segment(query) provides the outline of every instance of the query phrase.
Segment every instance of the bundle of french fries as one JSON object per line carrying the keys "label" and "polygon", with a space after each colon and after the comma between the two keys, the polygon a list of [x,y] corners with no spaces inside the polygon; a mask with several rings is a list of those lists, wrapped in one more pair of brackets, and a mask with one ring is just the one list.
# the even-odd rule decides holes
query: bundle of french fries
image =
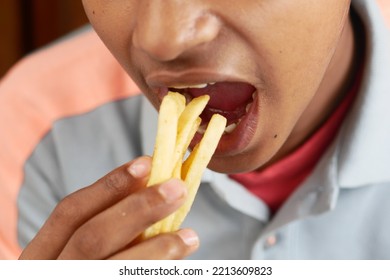
{"label": "bundle of french fries", "polygon": [[169,92],[164,98],[159,110],[158,127],[153,156],[151,174],[147,185],[150,186],[161,183],[171,178],[177,178],[183,180],[186,184],[188,188],[188,195],[185,203],[174,213],[145,230],[143,234],[143,238],[149,238],[161,233],[170,232],[178,230],[192,206],[194,200],[201,181],[202,176],[217,146],[226,126],[226,118],[218,114],[213,115],[201,140],[195,147],[188,157],[184,160],[188,147],[190,143],[201,123],[200,115],[209,101],[209,96],[205,95],[192,99],[186,107],[186,98],[179,93]]}

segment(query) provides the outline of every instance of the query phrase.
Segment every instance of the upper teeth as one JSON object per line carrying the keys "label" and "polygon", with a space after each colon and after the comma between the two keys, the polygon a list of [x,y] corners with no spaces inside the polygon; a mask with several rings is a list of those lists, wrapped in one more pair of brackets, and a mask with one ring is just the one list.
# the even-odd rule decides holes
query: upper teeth
{"label": "upper teeth", "polygon": [[204,88],[208,86],[209,85],[215,84],[215,82],[212,82],[210,83],[197,84],[191,85],[176,85],[172,87],[178,89],[191,88]]}

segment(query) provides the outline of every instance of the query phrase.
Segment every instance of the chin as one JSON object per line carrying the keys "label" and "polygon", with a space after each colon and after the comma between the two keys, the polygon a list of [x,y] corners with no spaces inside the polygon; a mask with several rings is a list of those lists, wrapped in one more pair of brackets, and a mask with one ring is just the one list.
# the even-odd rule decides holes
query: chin
{"label": "chin", "polygon": [[208,166],[209,169],[218,173],[232,174],[250,172],[260,168],[265,164],[252,162],[245,158],[242,159],[234,157],[226,157],[228,158],[216,157],[218,158],[213,158],[210,162]]}

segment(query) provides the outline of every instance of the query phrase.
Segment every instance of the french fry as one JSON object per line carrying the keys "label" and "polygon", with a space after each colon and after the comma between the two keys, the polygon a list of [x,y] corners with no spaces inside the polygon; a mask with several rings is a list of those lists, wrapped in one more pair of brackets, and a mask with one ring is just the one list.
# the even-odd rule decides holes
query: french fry
{"label": "french fry", "polygon": [[[176,147],[174,155],[175,157],[173,161],[175,164],[173,175],[174,178],[181,178],[181,172],[182,160],[190,143],[201,123],[201,118],[198,116],[201,114],[210,98],[209,96],[203,95],[192,100],[186,107],[180,116],[178,123],[178,131],[176,141]],[[161,225],[160,232],[169,232],[171,231],[173,220],[174,222],[175,212],[161,221]]]}
{"label": "french fry", "polygon": [[179,94],[170,93],[164,98],[160,108],[156,141],[152,161],[152,168],[150,177],[147,185],[150,186],[166,181],[172,177],[172,171],[174,167],[174,161],[168,160],[173,158],[175,151],[178,122],[179,118],[185,107],[185,97]]}
{"label": "french fry", "polygon": [[[178,123],[179,118],[185,106],[185,97],[179,94],[170,93],[164,98],[160,107],[156,140],[152,161],[152,167],[150,176],[147,185],[150,186],[161,183],[171,178],[174,166],[174,162],[171,160],[174,156],[176,144],[176,139]],[[159,233],[161,224],[158,223],[147,229],[144,234],[146,236],[153,236]]]}
{"label": "french fry", "polygon": [[218,114],[214,114],[209,123],[202,139],[198,145],[197,144],[189,157],[183,165],[182,177],[188,187],[188,197],[184,204],[175,212],[176,214],[173,221],[171,231],[175,231],[179,229],[181,225],[191,208],[200,184],[202,176],[217,146],[226,126],[226,118]]}
{"label": "french fry", "polygon": [[176,164],[174,172],[174,178],[180,178],[180,171],[182,163],[182,160],[188,147],[198,128],[200,126],[201,120],[199,116],[202,112],[207,104],[210,98],[209,96],[203,95],[192,100],[185,108],[179,118],[178,123],[178,131],[176,141],[176,145],[174,162]]}
{"label": "french fry", "polygon": [[[177,151],[175,153],[175,157],[177,154],[178,158],[175,160],[176,164],[173,173],[173,177],[181,179],[182,178],[181,173],[182,175],[182,164],[183,164],[182,160],[191,141],[199,127],[201,123],[201,118],[198,117],[194,122],[190,128],[190,129],[186,135],[186,138],[182,138],[181,143],[178,143],[176,147]],[[188,126],[190,126],[190,123],[188,123]]]}
{"label": "french fry", "polygon": [[183,165],[183,158],[189,145],[201,122],[200,115],[209,100],[209,96],[206,95],[195,98],[185,107],[185,97],[178,93],[169,92],[163,101],[160,108],[156,140],[152,163],[151,175],[147,185],[150,186],[163,182],[173,177],[181,179],[186,182],[188,189],[188,198],[183,206],[174,213],[145,230],[143,234],[143,238],[150,238],[160,233],[173,231],[178,229],[191,207],[201,180],[202,175],[215,150],[226,125],[226,119],[218,114],[213,116],[201,141],[195,148]]}

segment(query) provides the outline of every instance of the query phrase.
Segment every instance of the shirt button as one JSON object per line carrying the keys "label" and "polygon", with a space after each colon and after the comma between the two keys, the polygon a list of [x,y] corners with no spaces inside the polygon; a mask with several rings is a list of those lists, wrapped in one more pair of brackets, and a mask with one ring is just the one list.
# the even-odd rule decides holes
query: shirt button
{"label": "shirt button", "polygon": [[267,237],[264,244],[265,248],[269,248],[274,246],[275,244],[276,246],[277,240],[277,239],[275,235],[271,235]]}

